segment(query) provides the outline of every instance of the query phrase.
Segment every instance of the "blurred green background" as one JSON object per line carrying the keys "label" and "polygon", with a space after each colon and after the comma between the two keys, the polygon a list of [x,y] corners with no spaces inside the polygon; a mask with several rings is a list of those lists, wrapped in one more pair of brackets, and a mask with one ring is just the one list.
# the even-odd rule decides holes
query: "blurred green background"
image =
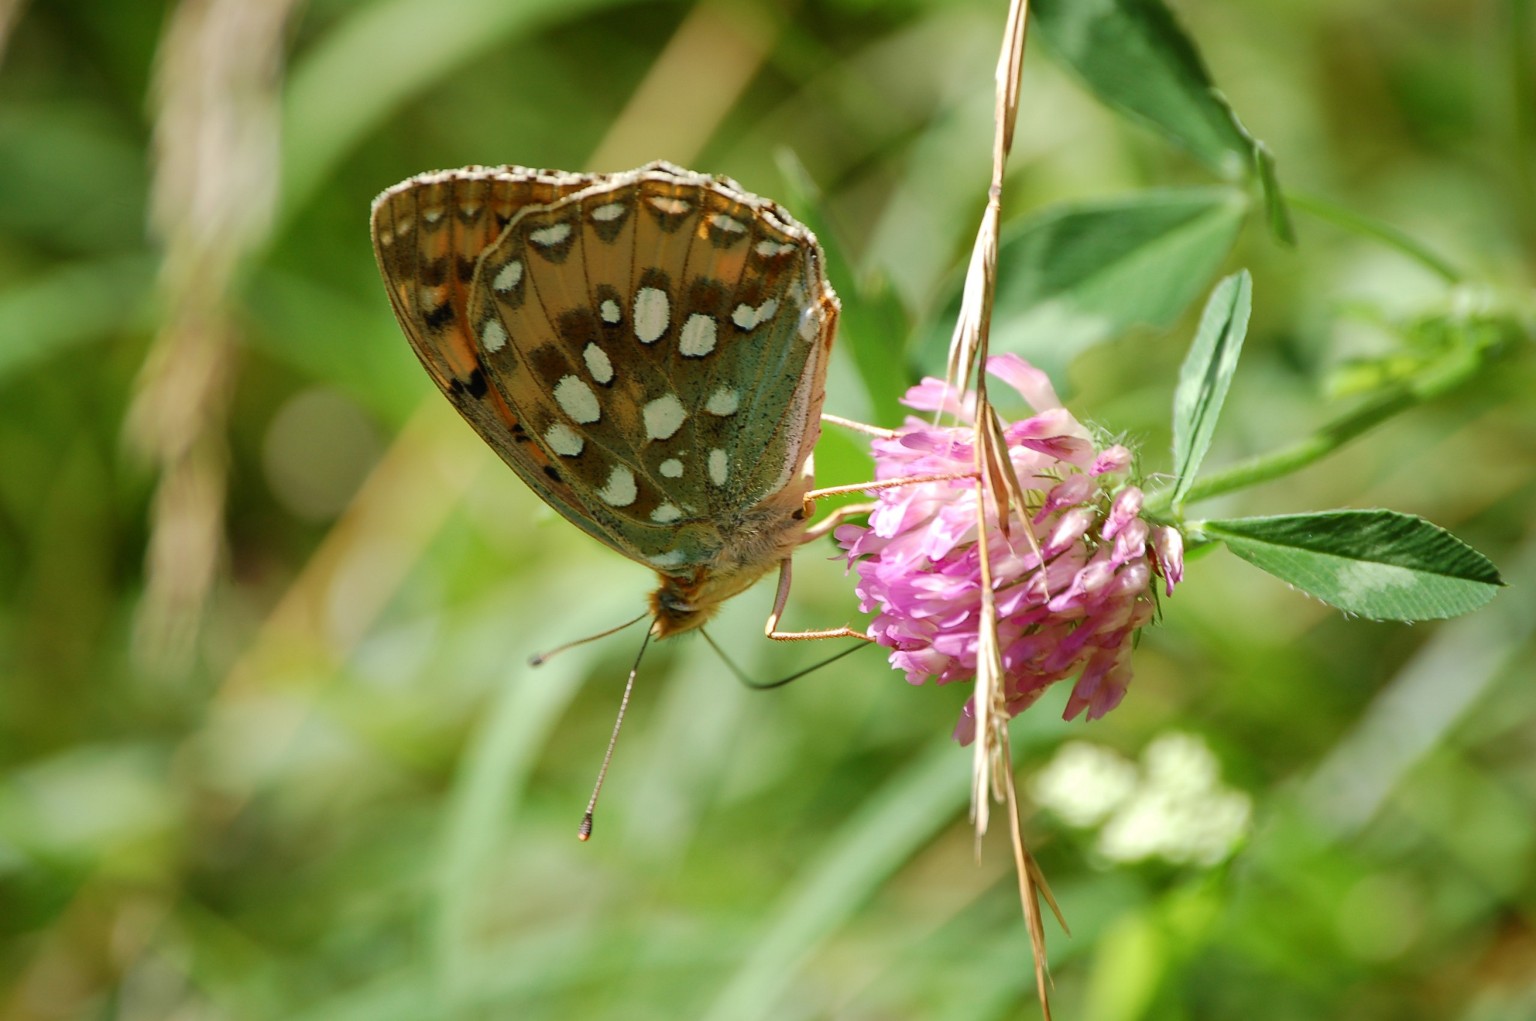
{"label": "blurred green background", "polygon": [[[638,635],[611,638],[529,670],[528,655],[636,613],[652,580],[547,512],[433,391],[394,323],[367,244],[368,201],[411,173],[475,162],[616,171],[657,157],[732,176],[819,224],[846,308],[827,410],[893,425],[893,399],[933,351],[985,197],[1001,2],[491,0],[190,0],[164,4],[45,0],[0,5],[0,1019],[1004,1018],[1038,1013],[1005,831],[996,826],[976,856],[966,810],[970,754],[947,739],[965,690],[910,687],[867,652],[775,692],[745,691],[700,641],[669,642],[650,651],[590,845],[574,837]],[[1525,0],[1185,0],[1177,10],[1233,107],[1276,156],[1283,184],[1403,229],[1464,274],[1457,287],[1374,239],[1298,213],[1298,247],[1278,246],[1254,215],[1216,270],[1251,267],[1256,312],[1212,465],[1271,450],[1351,406],[1348,390],[1474,323],[1506,339],[1498,365],[1296,477],[1197,510],[1228,515],[1385,505],[1431,518],[1490,555],[1512,587],[1468,619],[1410,627],[1346,619],[1220,552],[1197,560],[1138,651],[1136,680],[1123,706],[1101,722],[1062,724],[1057,691],[1013,725],[1029,835],[1074,933],[1047,922],[1059,1018],[1516,1019],[1536,1017],[1536,699],[1531,654],[1536,398],[1527,332],[1536,229],[1536,14]],[[1214,181],[1198,162],[1098,101],[1033,37],[1005,214]],[[1199,302],[1167,322],[1108,331],[1073,360],[1036,350],[1079,416],[1140,443],[1148,472],[1168,470],[1168,403]],[[758,639],[771,585],[735,600],[713,631],[757,678],[784,677],[826,653]],[[788,626],[829,626],[856,612],[829,544],[802,554]],[[855,442],[833,432],[817,454],[823,484],[868,477]]]}

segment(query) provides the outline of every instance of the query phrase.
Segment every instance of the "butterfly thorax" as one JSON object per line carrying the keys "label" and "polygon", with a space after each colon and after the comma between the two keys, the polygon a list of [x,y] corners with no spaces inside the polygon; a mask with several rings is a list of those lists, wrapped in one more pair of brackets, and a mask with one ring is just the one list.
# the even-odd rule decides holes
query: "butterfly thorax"
{"label": "butterfly thorax", "polygon": [[744,591],[790,556],[803,539],[806,525],[798,496],[793,501],[785,500],[751,507],[729,530],[730,541],[724,542],[714,560],[684,576],[658,572],[662,585],[649,597],[653,618],[652,633],[659,639],[700,627],[710,620],[724,601]]}

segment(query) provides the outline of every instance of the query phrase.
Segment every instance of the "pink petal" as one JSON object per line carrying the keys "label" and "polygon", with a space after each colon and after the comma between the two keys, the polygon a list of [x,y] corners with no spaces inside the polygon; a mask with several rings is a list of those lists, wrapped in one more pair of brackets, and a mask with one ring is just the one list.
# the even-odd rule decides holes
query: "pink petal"
{"label": "pink petal", "polygon": [[919,384],[910,388],[902,399],[902,403],[917,410],[945,413],[969,424],[973,419],[963,401],[944,381],[931,377],[925,377]]}
{"label": "pink petal", "polygon": [[1101,534],[1104,539],[1112,539],[1127,525],[1138,518],[1143,505],[1143,493],[1138,487],[1127,485],[1116,496]]}
{"label": "pink petal", "polygon": [[986,364],[986,371],[1012,386],[1032,408],[1038,411],[1060,408],[1061,403],[1047,375],[1017,355],[1009,353],[990,356]]}
{"label": "pink petal", "polygon": [[1090,474],[1096,476],[1104,474],[1120,473],[1126,471],[1132,463],[1132,453],[1122,445],[1117,444],[1105,449],[1099,454],[1090,470]]}
{"label": "pink petal", "polygon": [[1124,564],[1142,557],[1145,553],[1149,529],[1145,522],[1138,517],[1130,521],[1115,538],[1112,559],[1118,564]]}
{"label": "pink petal", "polygon": [[1043,552],[1048,556],[1052,556],[1056,553],[1075,543],[1085,535],[1095,522],[1095,516],[1091,510],[1083,507],[1077,507],[1062,515],[1048,540],[1043,544]]}
{"label": "pink petal", "polygon": [[1044,503],[1034,519],[1035,524],[1041,524],[1047,516],[1065,507],[1082,503],[1087,499],[1094,489],[1094,482],[1085,474],[1071,474],[1051,489]]}
{"label": "pink petal", "polygon": [[974,741],[976,724],[973,700],[967,700],[953,730],[953,737],[961,746],[968,746]]}
{"label": "pink petal", "polygon": [[1166,581],[1166,594],[1171,596],[1174,586],[1183,578],[1183,544],[1181,531],[1171,526],[1159,526],[1153,529],[1153,547],[1159,568]]}

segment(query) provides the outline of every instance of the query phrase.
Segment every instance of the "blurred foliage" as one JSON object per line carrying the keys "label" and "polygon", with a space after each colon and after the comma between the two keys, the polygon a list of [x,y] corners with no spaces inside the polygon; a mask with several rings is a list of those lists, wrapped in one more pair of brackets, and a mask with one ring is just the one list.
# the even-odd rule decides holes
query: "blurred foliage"
{"label": "blurred foliage", "polygon": [[[994,832],[975,859],[965,808],[969,754],[947,740],[965,691],[909,687],[867,652],[775,692],[745,691],[701,642],[652,647],[590,845],[573,837],[638,635],[611,638],[529,670],[527,655],[632,615],[649,579],[545,511],[433,394],[394,324],[367,245],[367,203],[382,187],[426,169],[480,162],[611,170],[668,157],[793,203],[830,246],[847,329],[829,381],[828,411],[892,422],[891,382],[931,365],[985,193],[1000,2],[735,0],[702,7],[656,0],[319,0],[292,10],[271,75],[276,195],[233,189],[260,214],[255,230],[229,239],[227,288],[208,297],[231,348],[214,431],[222,550],[189,658],[158,657],[143,639],[147,543],[162,525],[160,465],[124,434],[187,291],[162,258],[179,244],[155,205],[252,169],[233,135],[179,167],[172,107],[217,101],[168,73],[178,19],[230,13],[228,0],[159,5],[50,0],[11,10],[0,91],[0,1018],[1001,1018],[1037,1012],[1006,838]],[[1096,100],[1064,65],[1078,39],[1032,38],[1006,208],[1018,262],[1045,275],[1003,277],[1020,321],[1078,415],[1137,442],[1149,472],[1169,470],[1168,404],[1202,296],[1221,272],[1252,270],[1253,323],[1209,465],[1268,451],[1331,419],[1352,399],[1460,346],[1495,365],[1290,479],[1215,502],[1213,515],[1386,505],[1442,524],[1493,558],[1510,587],[1478,615],[1417,628],[1344,619],[1222,552],[1200,559],[1141,646],[1131,696],[1103,722],[1062,724],[1060,694],[1015,721],[1015,760],[1048,805],[1073,789],[1104,812],[1040,809],[1026,825],[1074,934],[1048,928],[1061,1018],[1508,1019],[1536,1017],[1536,690],[1532,686],[1536,415],[1529,323],[1536,231],[1536,17],[1528,0],[1353,0],[1337,3],[1184,0],[1177,12],[1229,107],[1276,158],[1280,183],[1321,200],[1292,203],[1297,247],[1284,246],[1251,207],[1237,234],[1206,163]],[[1057,294],[1121,295],[1145,274],[1037,263],[1045,233],[1129,207],[1160,292],[1135,294],[1146,315],[1050,318]],[[712,633],[758,678],[785,676],[825,653],[760,641],[768,585],[731,604]],[[800,558],[789,626],[827,625],[855,613],[842,569],[825,546]],[[1174,853],[1145,829],[1199,818],[1242,795],[1252,822],[1234,853]],[[1227,255],[1182,276],[1162,263],[1189,237],[1141,230],[1178,201],[1200,205]],[[849,436],[830,431],[817,456],[824,484],[860,481],[869,465]],[[1413,238],[1446,272],[1355,224],[1353,215]],[[183,220],[219,253],[221,221],[212,214]],[[250,39],[235,32],[205,66],[223,68]],[[1193,772],[1169,781],[1170,734]]]}

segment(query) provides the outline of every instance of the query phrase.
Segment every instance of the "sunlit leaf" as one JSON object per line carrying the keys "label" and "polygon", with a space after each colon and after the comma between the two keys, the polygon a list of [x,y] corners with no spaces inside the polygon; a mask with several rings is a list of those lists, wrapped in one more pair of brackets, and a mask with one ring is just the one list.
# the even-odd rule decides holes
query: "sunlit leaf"
{"label": "sunlit leaf", "polygon": [[1503,584],[1493,563],[1450,533],[1421,518],[1386,510],[1348,510],[1308,514],[1205,521],[1193,527],[1206,535],[1224,541],[1232,552],[1275,576],[1337,608],[1372,619],[1415,620],[1454,617],[1486,604]]}
{"label": "sunlit leaf", "polygon": [[1225,179],[1255,179],[1264,193],[1269,223],[1276,237],[1289,244],[1294,237],[1277,183],[1271,155],[1246,129],[1213,81],[1194,43],[1161,0],[1039,0],[1031,6],[1035,23],[1048,45],[1105,103],[1149,125],[1184,148]]}
{"label": "sunlit leaf", "polygon": [[1174,399],[1173,433],[1175,486],[1172,500],[1175,507],[1181,503],[1193,484],[1201,463],[1208,449],[1241,352],[1251,308],[1251,278],[1245,270],[1224,279],[1213,292],[1205,308],[1194,340],[1183,366]]}
{"label": "sunlit leaf", "polygon": [[1038,0],[1032,7],[1036,27],[1054,52],[1107,103],[1154,126],[1225,177],[1236,178],[1247,173],[1251,143],[1222,96],[1217,92],[1195,44],[1160,0]]}

